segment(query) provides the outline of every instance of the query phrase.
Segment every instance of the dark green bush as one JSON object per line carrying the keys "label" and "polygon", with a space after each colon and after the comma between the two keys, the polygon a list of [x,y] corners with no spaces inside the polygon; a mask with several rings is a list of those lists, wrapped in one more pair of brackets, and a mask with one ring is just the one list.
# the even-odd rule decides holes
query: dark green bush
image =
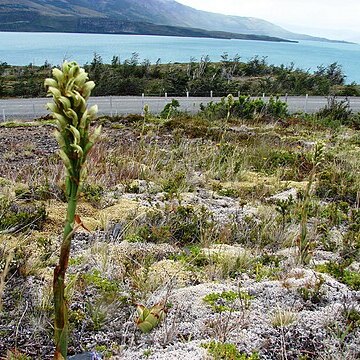
{"label": "dark green bush", "polygon": [[340,121],[341,124],[348,124],[351,118],[352,112],[350,108],[350,104],[348,99],[338,100],[335,96],[331,96],[327,98],[327,104],[324,108],[319,110],[316,114],[317,118],[330,121]]}
{"label": "dark green bush", "polygon": [[[287,104],[276,98],[271,97],[267,103],[261,99],[252,99],[251,97],[242,95],[238,98],[231,107],[230,114],[232,118],[238,118],[252,120],[256,118],[265,118],[269,117],[274,118],[284,118],[288,116]],[[200,114],[211,119],[222,119],[227,117],[228,109],[227,98],[223,97],[219,103],[210,102],[206,105],[201,104],[200,109],[201,109]]]}
{"label": "dark green bush", "polygon": [[179,112],[178,109],[180,106],[179,101],[173,98],[171,102],[166,104],[160,114],[160,117],[164,119],[168,119],[173,116],[178,115]]}

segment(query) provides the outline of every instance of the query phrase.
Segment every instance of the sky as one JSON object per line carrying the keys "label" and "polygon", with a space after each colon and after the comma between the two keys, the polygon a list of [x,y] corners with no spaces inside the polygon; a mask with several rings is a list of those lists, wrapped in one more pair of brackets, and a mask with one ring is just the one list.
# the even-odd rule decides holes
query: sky
{"label": "sky", "polygon": [[250,0],[175,0],[181,3],[198,9],[203,10],[231,15],[257,17],[274,23],[290,31],[305,33],[311,35],[328,37],[334,39],[353,41],[360,42],[360,0]]}

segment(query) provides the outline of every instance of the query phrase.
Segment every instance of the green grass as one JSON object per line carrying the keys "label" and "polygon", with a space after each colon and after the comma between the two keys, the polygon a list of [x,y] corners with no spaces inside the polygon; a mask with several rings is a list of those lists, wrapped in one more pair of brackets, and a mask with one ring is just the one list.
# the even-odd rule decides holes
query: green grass
{"label": "green grass", "polygon": [[222,343],[214,341],[209,342],[201,344],[202,347],[208,350],[208,352],[214,360],[258,360],[260,359],[257,353],[254,353],[250,355],[243,354],[239,352],[234,344],[228,343]]}
{"label": "green grass", "polygon": [[344,264],[336,262],[330,262],[325,264],[316,266],[316,270],[320,272],[326,273],[334,277],[334,278],[350,287],[352,289],[357,291],[360,290],[360,273],[346,269]]}
{"label": "green grass", "polygon": [[[104,229],[96,235],[79,234],[79,240],[87,239],[74,249],[74,256],[70,262],[70,271],[81,269],[82,273],[77,277],[69,276],[68,296],[85,305],[69,312],[71,326],[78,331],[84,325],[90,331],[106,331],[108,322],[124,313],[124,322],[131,318],[136,302],[152,302],[152,296],[166,284],[152,278],[152,267],[162,260],[174,260],[176,274],[168,273],[172,286],[189,286],[210,282],[237,284],[245,277],[254,282],[282,281],[292,254],[276,255],[280,251],[296,246],[314,149],[303,143],[325,141],[324,155],[309,194],[310,199],[306,207],[308,232],[307,237],[311,241],[310,258],[317,250],[327,250],[340,257],[340,261],[318,266],[316,270],[329,274],[353,290],[360,289],[359,274],[347,267],[351,261],[358,261],[360,219],[357,202],[360,179],[359,168],[360,142],[355,131],[342,125],[336,129],[307,118],[289,118],[280,123],[241,119],[231,116],[228,123],[199,116],[180,114],[165,120],[150,116],[145,120],[141,117],[103,119],[105,136],[90,155],[88,180],[83,187],[79,215],[89,229]],[[30,224],[33,215],[42,215],[39,220],[11,238],[1,237],[1,254],[4,258],[16,248],[7,279],[15,279],[21,283],[29,273],[40,283],[51,276],[61,233],[64,185],[61,181],[62,170],[55,155],[48,158],[39,154],[39,163],[24,169],[20,159],[26,164],[25,152],[14,145],[9,153],[5,153],[0,181],[0,232],[17,225]],[[222,291],[209,294],[202,299],[210,315],[223,320],[235,313],[251,311],[252,297],[246,292]],[[214,359],[259,359],[257,354],[242,354],[235,345],[213,341],[203,344]],[[325,289],[321,277],[314,285],[304,285],[296,295],[311,307],[321,306]],[[270,201],[267,197],[292,188],[297,189],[298,197],[282,201]],[[276,317],[274,325],[295,324],[292,314],[281,311]],[[358,312],[350,311],[344,314],[344,321],[352,327],[359,327]],[[24,298],[18,287],[13,291],[5,287],[5,296],[16,293],[15,307],[24,305]],[[204,205],[209,205],[216,211],[223,212],[222,221],[218,221]],[[117,242],[113,243],[112,236],[115,226],[120,227]],[[41,307],[48,309],[51,299],[43,296]],[[230,127],[239,128],[245,124],[249,128],[244,132],[231,131]],[[239,213],[226,214],[235,205]],[[113,209],[112,205],[120,207],[119,214]],[[0,260],[0,274],[5,265]],[[339,239],[334,234],[346,234]],[[33,139],[26,145],[31,148]],[[140,180],[147,184],[139,186]],[[101,218],[106,225],[101,227]]]}

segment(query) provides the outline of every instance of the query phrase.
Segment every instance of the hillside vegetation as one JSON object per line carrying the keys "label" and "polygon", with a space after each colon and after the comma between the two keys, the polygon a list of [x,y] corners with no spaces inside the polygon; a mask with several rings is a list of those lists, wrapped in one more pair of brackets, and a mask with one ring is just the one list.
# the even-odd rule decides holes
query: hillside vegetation
{"label": "hillside vegetation", "polygon": [[84,0],[68,1],[19,0],[15,3],[11,0],[0,0],[0,31],[9,31],[85,32],[143,34],[153,34],[179,36],[191,36],[222,37],[227,31],[227,37],[236,37],[236,34],[250,35],[254,39],[278,41],[288,39],[326,40],[305,35],[293,33],[262,19],[236,16],[230,16],[202,11],[184,5],[172,0],[104,0],[100,1]]}
{"label": "hillside vegetation", "polygon": [[[70,309],[70,355],[87,351],[100,353],[104,359],[223,359],[227,360],[286,359],[358,359],[360,355],[360,256],[360,171],[360,117],[335,100],[318,114],[290,116],[285,104],[273,98],[268,104],[245,97],[235,98],[229,95],[219,103],[204,105],[199,114],[193,116],[179,112],[176,101],[166,106],[160,116],[153,116],[146,106],[143,115],[98,118],[94,123],[104,125],[101,140],[92,151],[87,165],[88,177],[82,187],[78,213],[85,228],[78,229],[73,240],[67,280],[66,295]],[[0,130],[0,357],[6,359],[51,359],[53,355],[53,328],[52,272],[57,261],[66,205],[63,167],[57,153],[57,144],[52,135],[53,122],[40,119],[31,122],[1,124]],[[117,64],[88,66],[93,76],[98,76],[100,93],[105,76],[97,68],[107,71],[144,70],[143,65]],[[186,65],[150,65],[149,73],[170,74],[170,68],[184,74],[199,68],[203,62]],[[144,326],[139,316],[139,303],[159,316]],[[289,75],[302,74],[310,79],[327,79],[294,70]],[[208,64],[209,69],[227,69],[225,60],[222,64]],[[8,77],[13,72],[33,68],[5,68]],[[282,69],[263,65],[265,71],[278,71]],[[250,64],[238,64],[244,72]],[[49,69],[35,69],[38,74]]]}
{"label": "hillside vegetation", "polygon": [[[214,96],[224,96],[230,93],[252,95],[271,94],[306,95],[341,95],[360,96],[360,88],[355,84],[345,85],[346,77],[340,65],[336,63],[318,67],[314,73],[297,68],[293,65],[287,66],[277,66],[268,64],[266,58],[255,57],[246,62],[242,61],[240,56],[230,57],[224,52],[221,62],[215,63],[206,55],[199,60],[193,59],[187,64],[161,64],[161,60],[154,64],[147,60],[140,61],[138,53],[134,53],[131,58],[122,60],[117,56],[113,57],[111,64],[104,64],[100,55],[95,54],[91,62],[84,66],[97,85],[93,95],[142,95],[140,94],[163,96],[165,92],[170,96],[185,96],[187,91],[192,96],[209,96],[211,90]],[[7,97],[22,96],[29,97],[45,96],[43,85],[43,79],[51,74],[51,65],[46,63],[42,66],[11,66],[5,63],[0,63],[0,97]]]}

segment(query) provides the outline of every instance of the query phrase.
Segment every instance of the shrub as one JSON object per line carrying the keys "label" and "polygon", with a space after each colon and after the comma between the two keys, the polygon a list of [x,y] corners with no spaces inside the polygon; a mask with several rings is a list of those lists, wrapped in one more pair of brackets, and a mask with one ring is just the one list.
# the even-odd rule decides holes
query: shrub
{"label": "shrub", "polygon": [[200,114],[211,119],[222,119],[229,118],[229,111],[232,118],[238,118],[252,120],[256,118],[263,118],[267,117],[278,118],[285,118],[288,114],[287,104],[276,98],[271,97],[268,103],[267,103],[261,99],[252,99],[251,97],[242,95],[236,101],[235,99],[230,107],[225,97],[221,99],[221,101],[217,103],[211,102],[206,105],[201,104],[200,109],[201,109]]}
{"label": "shrub", "polygon": [[171,102],[166,104],[160,114],[160,117],[163,119],[168,119],[173,116],[178,114],[178,109],[180,106],[179,101],[173,98]]}
{"label": "shrub", "polygon": [[335,96],[331,96],[327,98],[327,105],[322,109],[317,112],[316,115],[318,119],[324,119],[332,121],[338,120],[342,124],[347,124],[351,118],[352,112],[350,108],[350,104],[348,99],[342,100],[338,100]]}

